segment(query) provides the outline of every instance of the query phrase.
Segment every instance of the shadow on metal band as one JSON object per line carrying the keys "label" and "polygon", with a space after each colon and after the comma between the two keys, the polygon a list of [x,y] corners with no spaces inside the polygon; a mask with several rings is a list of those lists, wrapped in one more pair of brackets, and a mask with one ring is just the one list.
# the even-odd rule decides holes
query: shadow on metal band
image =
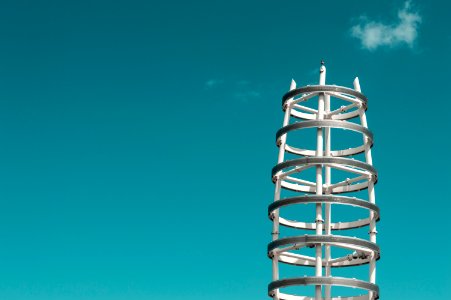
{"label": "shadow on metal band", "polygon": [[303,236],[298,236],[283,238],[270,242],[267,249],[268,253],[269,253],[280,246],[294,245],[295,244],[301,246],[317,244],[342,245],[347,245],[366,248],[366,249],[375,253],[378,258],[380,250],[378,245],[369,241],[363,239],[351,237],[344,236],[330,235],[305,235]]}
{"label": "shadow on metal band", "polygon": [[[340,277],[300,277],[298,278],[291,278],[279,280],[271,282],[268,286],[268,294],[272,297],[276,289],[292,286],[303,285],[303,286],[310,285],[326,285],[341,286],[353,288],[357,288],[373,292],[373,299],[379,299],[379,289],[377,285],[364,281],[360,280]],[[339,298],[331,298],[334,299],[357,299],[353,297],[341,297]],[[313,298],[301,298],[304,299],[315,299]]]}
{"label": "shadow on metal band", "polygon": [[363,94],[353,89],[348,88],[339,86],[329,85],[311,85],[313,86],[308,86],[295,89],[285,94],[282,98],[282,106],[285,102],[285,101],[298,95],[301,94],[316,92],[334,92],[341,93],[354,96],[362,101],[366,105],[367,101],[368,101],[367,97]]}
{"label": "shadow on metal band", "polygon": [[[376,221],[379,221],[380,217],[380,210],[376,205],[367,201],[353,197],[330,195],[323,195],[319,196],[315,195],[306,195],[302,196],[292,197],[275,201],[268,206],[268,214],[271,220],[273,211],[282,207],[292,205],[298,204],[321,203],[337,204],[358,207],[370,210],[374,212]],[[357,221],[330,223],[331,230],[340,230],[357,228],[366,226],[370,224],[370,218],[355,220]],[[283,218],[279,216],[279,223],[282,225],[293,228],[312,230],[316,230],[316,223],[310,223],[294,221]]]}
{"label": "shadow on metal band", "polygon": [[[364,127],[360,125],[353,123],[344,121],[336,120],[309,120],[288,125],[278,130],[276,134],[276,144],[280,147],[280,139],[283,135],[288,133],[288,132],[306,128],[318,128],[325,127],[350,130],[362,134],[369,139],[367,143],[371,148],[373,144],[373,135],[371,131]],[[350,148],[341,150],[332,150],[330,153],[331,156],[336,157],[353,155],[365,152],[365,144],[354,148]],[[307,156],[315,156],[316,152],[315,150],[299,149],[286,144],[285,147],[285,151],[295,154]]]}
{"label": "shadow on metal band", "polygon": [[285,161],[279,164],[272,168],[272,177],[282,170],[289,167],[296,166],[308,165],[329,164],[335,164],[351,166],[359,168],[365,170],[369,172],[376,177],[376,183],[377,179],[377,172],[375,168],[369,164],[356,160],[347,158],[339,157],[307,157],[303,158],[290,160]]}
{"label": "shadow on metal band", "polygon": [[276,139],[279,139],[282,135],[294,130],[306,128],[317,128],[326,127],[347,129],[364,134],[367,137],[372,141],[373,139],[373,135],[371,131],[364,127],[360,125],[353,123],[344,121],[334,120],[311,120],[309,121],[305,121],[291,124],[284,127],[278,130],[276,134]]}

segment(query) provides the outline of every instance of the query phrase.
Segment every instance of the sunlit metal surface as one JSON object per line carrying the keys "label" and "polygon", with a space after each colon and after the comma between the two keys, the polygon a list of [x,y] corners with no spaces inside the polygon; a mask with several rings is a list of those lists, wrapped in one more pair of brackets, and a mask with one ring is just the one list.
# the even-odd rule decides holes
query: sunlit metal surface
{"label": "sunlit metal surface", "polygon": [[[272,241],[268,246],[268,255],[273,263],[272,281],[268,287],[269,296],[276,300],[365,299],[379,299],[379,289],[376,283],[376,262],[380,257],[380,250],[376,242],[376,223],[380,217],[379,209],[375,203],[374,185],[377,181],[377,172],[372,163],[373,134],[368,128],[366,117],[367,99],[361,92],[358,78],[354,78],[354,89],[332,85],[326,85],[326,67],[321,63],[319,85],[296,88],[296,82],[292,81],[289,92],[283,96],[282,105],[285,115],[282,127],[276,133],[276,143],[279,148],[278,161],[272,171],[272,179],[275,184],[274,202],[268,206],[268,214],[273,223]],[[339,149],[332,148],[331,137],[331,130],[349,130],[361,136],[361,145]],[[353,278],[333,277],[333,269],[339,267],[349,267],[368,264],[368,280],[360,280]],[[356,207],[367,211],[367,218],[353,219],[353,213],[345,220],[332,221],[332,208],[338,205],[349,207]],[[281,209],[287,210],[300,205],[310,205],[312,209],[311,221],[305,220],[293,220],[283,215]],[[313,128],[317,133],[311,137],[316,143],[316,149],[305,148],[301,139],[290,139],[289,144],[287,138],[295,132]],[[299,276],[291,278],[279,274],[279,264],[299,266]],[[312,296],[296,294],[284,290],[294,286],[313,286]],[[346,231],[368,226],[368,238],[345,236]],[[335,295],[333,286],[349,287],[358,292],[352,296]],[[315,267],[315,276],[308,276],[301,270],[305,267]],[[345,249],[349,254],[333,256],[334,248]],[[351,195],[363,190],[367,190],[367,199]],[[283,236],[280,232],[284,228],[290,228],[288,236]],[[305,254],[307,248],[314,248],[315,255]],[[305,175],[309,170],[315,174],[314,180]],[[299,230],[299,235],[293,235],[293,230]],[[340,172],[341,176],[334,176],[335,172]],[[344,104],[338,107],[335,102]],[[292,193],[285,197],[283,193]],[[348,176],[343,179],[343,172]]]}

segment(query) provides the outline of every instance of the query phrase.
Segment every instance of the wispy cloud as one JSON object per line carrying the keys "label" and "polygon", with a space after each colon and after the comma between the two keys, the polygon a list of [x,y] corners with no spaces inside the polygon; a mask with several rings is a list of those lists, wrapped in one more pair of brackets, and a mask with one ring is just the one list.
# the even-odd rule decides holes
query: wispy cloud
{"label": "wispy cloud", "polygon": [[398,20],[390,24],[385,24],[381,22],[372,21],[365,17],[361,17],[361,24],[356,25],[351,28],[351,32],[352,36],[359,39],[363,48],[370,50],[374,50],[380,47],[385,46],[392,47],[404,44],[408,45],[409,47],[413,47],[415,41],[418,35],[418,28],[421,21],[421,17],[418,12],[414,12],[412,9],[411,2],[407,1],[402,9],[398,11]]}
{"label": "wispy cloud", "polygon": [[[260,91],[260,86],[256,86],[250,81],[241,79],[243,80],[227,80],[228,89],[224,92],[229,95],[228,96],[233,98],[243,103],[249,103],[252,101],[262,97],[262,93]],[[210,90],[208,91],[213,92],[226,82],[222,79],[208,79],[204,84],[205,90]]]}
{"label": "wispy cloud", "polygon": [[224,80],[220,79],[210,79],[205,82],[205,88],[209,88],[218,87],[216,86],[220,85],[224,83]]}
{"label": "wispy cloud", "polygon": [[253,90],[248,90],[250,91],[243,91],[237,92],[234,94],[235,98],[239,100],[244,103],[248,103],[250,101],[261,97],[261,93],[257,91]]}

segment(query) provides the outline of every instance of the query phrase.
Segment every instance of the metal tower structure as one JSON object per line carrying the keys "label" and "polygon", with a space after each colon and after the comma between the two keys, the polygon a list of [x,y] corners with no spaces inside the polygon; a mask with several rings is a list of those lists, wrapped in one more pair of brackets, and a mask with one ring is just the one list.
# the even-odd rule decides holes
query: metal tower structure
{"label": "metal tower structure", "polygon": [[[379,291],[376,281],[376,263],[380,255],[380,250],[376,242],[376,223],[379,219],[379,209],[375,203],[374,185],[377,181],[377,173],[372,164],[371,148],[373,144],[373,134],[368,129],[366,115],[367,99],[361,92],[358,77],[353,81],[354,89],[333,85],[326,85],[326,68],[321,61],[319,84],[296,88],[296,82],[292,81],[289,92],[283,96],[282,106],[285,113],[282,127],[276,134],[277,145],[279,149],[278,163],[272,170],[272,179],[275,184],[274,202],[269,205],[268,214],[273,223],[272,240],[268,246],[268,255],[272,261],[272,281],[268,287],[269,296],[276,300],[306,300],[333,299],[348,300],[379,299]],[[356,267],[351,271],[356,270],[358,265],[368,265],[369,273],[368,280],[332,276],[341,267]],[[340,139],[338,149],[332,148],[331,141],[331,129],[341,134],[346,132],[361,136],[358,146],[342,147],[343,142],[347,143],[349,139]],[[296,221],[292,210],[311,206],[311,220]],[[304,145],[309,138],[298,139],[288,138],[297,132],[310,130],[317,134],[312,134],[310,149]],[[296,277],[279,277],[283,270],[279,269],[285,264],[297,266]],[[341,212],[337,216],[347,216],[354,217],[351,221],[332,221],[332,210]],[[349,233],[362,233],[360,228],[368,228],[363,234],[370,238],[349,237]],[[353,206],[363,211],[363,219],[355,219],[356,214],[347,212],[354,211]],[[334,295],[343,291],[343,287],[349,287],[356,295]],[[305,275],[309,268],[314,272],[314,276]],[[305,218],[309,213],[297,214],[299,218]],[[311,290],[305,286],[312,286]]]}

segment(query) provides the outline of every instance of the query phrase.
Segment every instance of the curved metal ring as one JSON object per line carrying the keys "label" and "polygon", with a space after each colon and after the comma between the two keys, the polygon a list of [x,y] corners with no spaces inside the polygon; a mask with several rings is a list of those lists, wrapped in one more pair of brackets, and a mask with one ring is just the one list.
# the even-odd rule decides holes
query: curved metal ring
{"label": "curved metal ring", "polygon": [[[359,207],[373,211],[377,222],[380,218],[380,212],[379,207],[374,204],[364,200],[352,197],[329,195],[305,195],[303,196],[299,196],[278,200],[270,204],[268,208],[268,214],[271,220],[273,211],[282,207],[297,204],[322,203],[341,204]],[[330,223],[331,230],[341,230],[359,228],[370,224],[370,218],[361,219],[361,220],[346,222]],[[309,230],[316,230],[316,223],[300,222],[286,219],[279,216],[279,224],[293,228]]]}
{"label": "curved metal ring", "polygon": [[317,243],[334,244],[346,244],[364,247],[373,251],[376,253],[379,253],[380,249],[378,245],[369,241],[357,238],[345,236],[329,235],[306,235],[302,236],[296,236],[278,239],[273,241],[268,244],[268,253],[280,246],[292,244],[313,244]]}
{"label": "curved metal ring", "polygon": [[355,167],[363,169],[367,171],[376,176],[377,172],[374,167],[366,163],[356,160],[347,158],[337,157],[307,157],[298,159],[288,160],[278,164],[272,168],[272,176],[276,175],[276,173],[287,167],[303,165],[312,164],[335,164],[346,165]]}
{"label": "curved metal ring", "polygon": [[317,92],[336,92],[351,95],[361,100],[364,106],[366,106],[368,100],[365,95],[355,90],[348,88],[339,86],[327,85],[311,85],[313,86],[308,86],[295,89],[288,92],[282,97],[282,105],[284,105],[287,100],[296,96],[297,95],[306,93]]}
{"label": "curved metal ring", "polygon": [[[278,261],[292,265],[298,265],[311,267],[315,267],[315,258],[310,256],[303,255],[295,253],[289,251],[293,249],[298,249],[311,246],[317,244],[325,244],[345,248],[359,252],[367,253],[366,255],[354,257],[352,255],[348,255],[332,259],[328,266],[335,267],[343,267],[367,264],[370,260],[370,256],[371,252],[378,261],[380,254],[380,249],[378,245],[366,240],[352,237],[332,235],[304,235],[278,239],[268,244],[268,256],[271,257],[277,253]],[[281,246],[287,246],[284,248],[278,249]],[[325,262],[323,262],[323,266],[325,266]]]}
{"label": "curved metal ring", "polygon": [[319,165],[333,165],[350,166],[356,168],[355,171],[363,170],[369,173],[372,178],[368,178],[366,182],[355,183],[344,186],[332,187],[331,192],[335,194],[358,191],[368,188],[369,182],[371,179],[375,184],[377,181],[377,170],[371,165],[357,160],[340,157],[318,157],[306,157],[298,159],[288,160],[284,162],[280,163],[273,167],[272,174],[273,181],[277,181],[275,175],[282,179],[281,182],[281,187],[289,190],[308,193],[314,193],[317,189],[314,187],[291,183],[285,180],[284,181],[285,173],[277,174],[285,168],[296,166],[297,167]]}
{"label": "curved metal ring", "polygon": [[[321,93],[326,93],[333,97],[340,98],[346,101],[351,102],[356,102],[360,104],[359,106],[366,110],[367,108],[367,100],[366,96],[359,92],[345,87],[330,85],[315,85],[303,87],[290,91],[283,96],[282,103],[282,107],[285,112],[287,99],[293,99],[294,96],[301,94],[306,94],[301,97],[303,98],[307,97],[306,99],[313,97]],[[344,120],[351,119],[355,117],[359,116],[359,109],[348,112],[341,112],[336,114],[332,116],[332,119],[339,120]],[[310,120],[316,119],[316,115],[314,114],[302,112],[295,109],[292,109],[290,114],[294,117],[301,119]],[[349,99],[349,96],[356,97],[352,99]],[[295,103],[298,99],[295,99]]]}
{"label": "curved metal ring", "polygon": [[[332,285],[363,289],[374,293],[373,299],[379,299],[379,287],[376,285],[365,281],[354,279],[339,277],[300,277],[298,278],[291,278],[279,280],[271,282],[268,286],[268,296],[273,297],[276,290],[282,288],[290,286],[303,285]],[[360,299],[355,297],[340,297],[338,298],[331,298],[334,299]],[[315,298],[303,298],[302,299],[309,300]],[[367,297],[361,299],[368,299],[368,295],[364,295]],[[287,299],[296,299],[294,298],[284,298]],[[286,296],[290,296],[292,295],[284,294]],[[281,299],[284,299],[282,295]]]}
{"label": "curved metal ring", "polygon": [[[346,129],[361,133],[368,138],[368,142],[370,147],[372,146],[373,142],[373,136],[372,132],[365,127],[354,123],[344,121],[336,120],[309,120],[288,125],[278,130],[276,134],[277,145],[279,146],[279,140],[283,135],[295,130],[307,128],[313,128],[328,127],[335,128]],[[361,153],[365,151],[365,144],[358,147],[341,150],[337,150],[331,151],[331,156],[338,157],[343,156],[347,156],[356,154]],[[286,145],[285,150],[290,153],[307,156],[314,156],[316,153],[312,150],[301,149],[293,147]]]}

